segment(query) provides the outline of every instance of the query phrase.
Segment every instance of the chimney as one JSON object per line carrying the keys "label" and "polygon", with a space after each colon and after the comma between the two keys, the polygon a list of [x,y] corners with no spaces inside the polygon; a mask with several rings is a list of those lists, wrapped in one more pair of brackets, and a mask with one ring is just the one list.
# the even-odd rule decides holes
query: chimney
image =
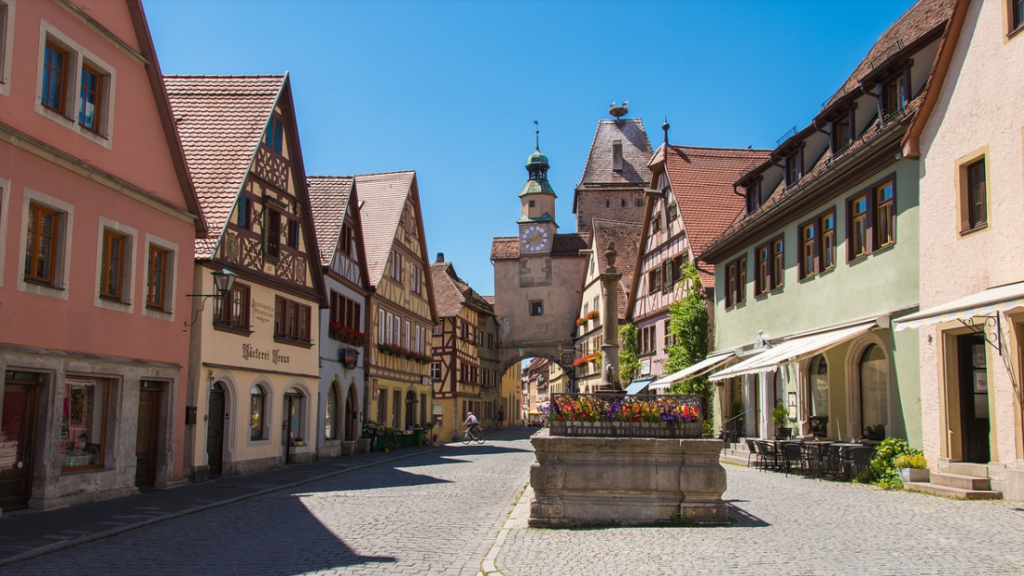
{"label": "chimney", "polygon": [[613,172],[623,172],[623,165],[622,140],[614,140],[612,144],[613,162]]}
{"label": "chimney", "polygon": [[438,252],[437,255],[436,259],[436,263],[443,263],[445,262],[445,258],[443,252]]}

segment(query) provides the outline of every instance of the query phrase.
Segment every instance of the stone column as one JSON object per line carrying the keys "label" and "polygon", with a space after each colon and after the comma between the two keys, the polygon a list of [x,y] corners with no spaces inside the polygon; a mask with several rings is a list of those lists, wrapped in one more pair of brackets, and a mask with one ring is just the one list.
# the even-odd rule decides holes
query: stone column
{"label": "stone column", "polygon": [[603,341],[602,350],[602,388],[606,390],[622,390],[619,381],[619,368],[618,319],[618,285],[622,276],[614,266],[617,255],[613,242],[609,242],[608,248],[604,254],[608,266],[605,272],[600,275],[604,293],[602,316]]}

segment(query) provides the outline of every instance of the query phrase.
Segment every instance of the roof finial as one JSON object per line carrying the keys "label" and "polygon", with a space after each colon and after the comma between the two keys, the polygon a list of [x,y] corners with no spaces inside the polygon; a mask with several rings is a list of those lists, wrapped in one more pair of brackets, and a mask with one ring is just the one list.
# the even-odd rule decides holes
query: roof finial
{"label": "roof finial", "polygon": [[535,125],[536,150],[539,151],[539,122],[535,120],[533,122]]}
{"label": "roof finial", "polygon": [[665,120],[662,126],[664,133],[664,144],[667,148],[669,145],[668,134],[670,126],[666,116]]}

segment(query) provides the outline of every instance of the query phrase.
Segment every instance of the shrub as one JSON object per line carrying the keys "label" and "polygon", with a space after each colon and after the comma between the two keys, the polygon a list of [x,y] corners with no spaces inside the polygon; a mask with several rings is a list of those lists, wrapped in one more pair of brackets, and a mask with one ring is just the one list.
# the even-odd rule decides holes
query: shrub
{"label": "shrub", "polygon": [[902,468],[927,469],[927,463],[925,457],[920,454],[903,454],[894,458],[894,466],[897,468]]}
{"label": "shrub", "polygon": [[903,485],[899,477],[898,468],[895,462],[898,457],[907,456],[922,455],[921,451],[910,447],[906,441],[898,438],[886,438],[876,449],[875,455],[869,467],[869,471],[873,479],[873,483],[885,489],[902,489]]}

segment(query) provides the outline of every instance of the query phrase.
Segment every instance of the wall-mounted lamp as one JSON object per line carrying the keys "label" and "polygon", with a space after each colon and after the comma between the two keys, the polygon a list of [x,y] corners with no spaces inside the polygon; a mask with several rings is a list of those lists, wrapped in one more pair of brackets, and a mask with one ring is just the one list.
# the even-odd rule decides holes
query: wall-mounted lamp
{"label": "wall-mounted lamp", "polygon": [[524,357],[525,353],[525,349],[523,347],[519,347],[518,349],[518,353],[520,358]]}
{"label": "wall-mounted lamp", "polygon": [[232,290],[234,282],[238,276],[225,268],[212,273],[217,294],[206,295],[198,294],[187,294],[186,296],[192,298],[202,298],[200,305],[191,322],[184,323],[188,327],[194,325],[203,309],[207,299],[212,298],[222,298]]}

